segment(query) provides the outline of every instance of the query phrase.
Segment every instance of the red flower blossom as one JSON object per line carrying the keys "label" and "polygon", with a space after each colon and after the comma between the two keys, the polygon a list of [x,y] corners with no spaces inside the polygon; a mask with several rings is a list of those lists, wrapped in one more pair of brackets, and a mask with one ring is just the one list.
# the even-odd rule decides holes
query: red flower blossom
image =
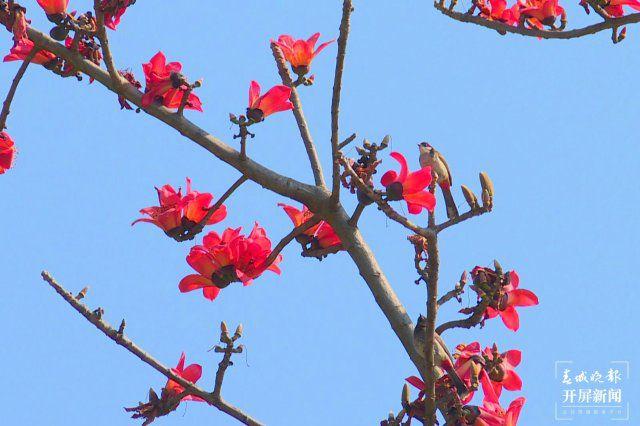
{"label": "red flower blossom", "polygon": [[44,10],[47,15],[53,15],[66,14],[66,11],[69,0],[37,0],[37,2]]}
{"label": "red flower blossom", "polygon": [[431,167],[425,167],[417,171],[409,173],[407,162],[404,156],[398,152],[392,152],[390,155],[401,165],[400,174],[394,171],[388,171],[381,177],[381,184],[386,187],[387,197],[388,201],[397,201],[403,199],[406,201],[409,213],[414,214],[419,214],[425,207],[428,211],[433,212],[436,202],[434,195],[424,189],[428,187],[432,180]]}
{"label": "red flower blossom", "polygon": [[506,411],[501,406],[497,396],[490,381],[485,374],[481,379],[482,387],[484,394],[483,406],[479,407],[480,413],[479,417],[475,421],[474,426],[517,426],[520,413],[525,402],[525,398],[521,397],[513,400]]}
{"label": "red flower blossom", "polygon": [[[182,196],[180,188],[177,192],[171,185],[164,185],[160,189],[156,188],[158,195],[160,205],[144,208],[139,212],[150,217],[139,218],[131,224],[133,225],[139,222],[146,222],[154,224],[173,237],[182,234],[204,219],[213,200],[213,195],[210,193],[201,193],[191,189],[191,180],[187,177],[187,194]],[[207,223],[209,225],[217,223],[223,220],[227,216],[226,208],[223,204],[210,218]]]}
{"label": "red flower blossom", "polygon": [[528,7],[524,7],[520,10],[520,14],[527,18],[531,25],[539,29],[542,29],[546,26],[553,27],[557,18],[560,17],[564,20],[566,17],[566,13],[563,7],[559,6],[558,0],[545,0],[547,1],[536,0],[530,7],[527,3]]}
{"label": "red flower blossom", "polygon": [[295,73],[299,75],[303,75],[309,73],[309,67],[314,58],[326,47],[336,40],[331,40],[320,45],[314,50],[316,43],[320,36],[320,33],[315,33],[308,40],[299,39],[295,39],[289,35],[282,35],[275,41],[271,42],[279,46],[283,53],[285,58],[291,65]]}
{"label": "red flower blossom", "polygon": [[[11,49],[9,54],[4,57],[2,61],[7,62],[25,60],[34,47],[34,43],[28,39],[24,39],[15,43]],[[44,65],[54,60],[58,57],[54,54],[45,50],[40,50],[34,57],[30,63]]]}
{"label": "red flower blossom", "polygon": [[274,113],[293,109],[293,106],[289,99],[291,94],[291,88],[283,85],[277,85],[273,87],[263,95],[260,95],[261,90],[260,86],[256,81],[252,81],[250,86],[249,95],[249,102],[247,110],[247,117],[254,122],[260,122],[270,115]]}
{"label": "red flower blossom", "polygon": [[15,144],[9,134],[3,131],[4,132],[0,132],[0,174],[4,174],[6,171],[12,167],[16,152]]}
{"label": "red flower blossom", "polygon": [[610,0],[604,8],[607,13],[613,17],[621,17],[625,15],[625,10],[624,12],[623,6],[627,6],[637,11],[640,11],[640,1],[636,0]]}
{"label": "red flower blossom", "polygon": [[517,2],[511,8],[507,9],[507,0],[489,0],[488,4],[483,1],[476,3],[480,10],[480,15],[486,19],[500,21],[512,25],[517,25],[519,20],[521,4]]}
{"label": "red flower blossom", "polygon": [[128,7],[134,4],[137,0],[103,0],[100,6],[104,14],[104,18],[105,26],[115,31],[118,24],[119,25],[122,16],[125,12]]}
{"label": "red flower blossom", "polygon": [[[173,373],[194,384],[202,377],[202,367],[198,364],[191,364],[185,367],[186,354],[183,352],[176,367],[171,369]],[[169,395],[178,395],[183,392],[184,392],[185,388],[174,380],[169,379],[164,389]],[[204,399],[193,395],[189,395],[182,398],[181,401],[193,401],[204,402]]]}
{"label": "red flower blossom", "polygon": [[269,265],[265,264],[272,251],[271,242],[267,236],[265,230],[256,223],[250,234],[246,236],[240,234],[241,228],[234,229],[230,228],[226,229],[221,236],[215,232],[211,232],[203,238],[203,244],[194,246],[187,257],[187,262],[198,274],[189,275],[182,279],[179,285],[180,291],[184,293],[202,288],[204,296],[212,301],[217,297],[221,289],[234,282],[242,282],[245,287],[249,285],[266,270],[280,274],[279,264],[282,258],[281,254],[277,256],[274,262]]}
{"label": "red flower blossom", "polygon": [[[508,284],[504,286],[499,290],[497,300],[495,304],[486,308],[485,315],[485,319],[493,318],[499,315],[507,328],[514,331],[519,330],[519,316],[515,307],[521,307],[538,305],[539,302],[537,296],[531,291],[524,289],[519,289],[519,276],[515,271],[511,271],[507,273],[508,275]],[[495,272],[482,267],[476,267],[472,272],[472,276],[476,276],[479,271],[496,274]]]}
{"label": "red flower blossom", "polygon": [[486,347],[483,352],[487,373],[492,383],[495,393],[499,398],[503,387],[510,391],[517,391],[522,389],[522,381],[518,374],[515,372],[515,368],[520,364],[522,355],[520,350],[510,350],[500,354],[495,343],[492,348]]}
{"label": "red flower blossom", "polygon": [[[327,248],[341,244],[341,241],[329,223],[325,221],[320,221],[320,222],[307,230],[303,234],[312,240],[304,243],[311,244],[311,249],[318,248]],[[294,227],[298,227],[308,221],[314,214],[305,206],[300,210],[292,206],[281,203],[277,205],[282,207],[293,223]]]}
{"label": "red flower blossom", "polygon": [[[148,63],[143,64],[143,70],[145,75],[146,85],[145,93],[142,97],[142,106],[146,108],[157,101],[162,103],[166,108],[175,109],[179,108],[184,94],[188,89],[184,82],[184,78],[180,73],[182,66],[179,62],[174,62],[166,63],[166,57],[162,52],[158,52]],[[186,109],[202,111],[202,104],[200,100],[194,93],[190,93],[187,100]]]}

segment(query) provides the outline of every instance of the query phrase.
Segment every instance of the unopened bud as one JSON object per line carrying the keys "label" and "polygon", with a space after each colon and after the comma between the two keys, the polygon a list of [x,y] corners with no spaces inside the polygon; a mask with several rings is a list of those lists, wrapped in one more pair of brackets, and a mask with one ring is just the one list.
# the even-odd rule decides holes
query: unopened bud
{"label": "unopened bud", "polygon": [[367,148],[371,148],[371,142],[367,139],[366,138],[363,142],[363,147]]}
{"label": "unopened bud", "polygon": [[405,383],[403,387],[401,400],[403,407],[404,407],[410,404],[410,389],[407,383]]}
{"label": "unopened bud", "polygon": [[460,281],[460,283],[465,284],[467,283],[468,279],[468,275],[467,271],[464,271],[461,276]]}
{"label": "unopened bud", "polygon": [[489,211],[491,210],[493,206],[492,199],[491,195],[489,194],[488,190],[484,189],[482,193],[482,195],[483,207]]}
{"label": "unopened bud", "polygon": [[380,147],[384,149],[385,148],[388,146],[391,140],[391,136],[386,134],[382,141],[380,145]]}
{"label": "unopened bud", "polygon": [[463,185],[461,185],[461,187],[464,197],[471,209],[475,209],[478,205],[478,201],[476,196],[467,186]]}
{"label": "unopened bud", "polygon": [[494,262],[494,269],[498,276],[502,276],[503,274],[503,270],[500,263],[496,260],[494,258],[493,264]]}
{"label": "unopened bud", "polygon": [[391,411],[390,410],[387,421],[391,423],[392,424],[394,424],[395,420],[395,416],[393,412]]}
{"label": "unopened bud", "polygon": [[240,323],[237,327],[234,335],[233,338],[234,341],[242,337],[243,329],[243,325],[241,324]]}
{"label": "unopened bud", "polygon": [[74,297],[78,300],[80,300],[86,297],[87,291],[88,293],[89,287],[87,286],[85,287]]}
{"label": "unopened bud", "polygon": [[483,191],[487,190],[490,196],[493,197],[494,195],[494,188],[492,180],[491,180],[486,172],[481,172],[479,175],[480,180]]}
{"label": "unopened bud", "polygon": [[200,88],[202,85],[204,80],[200,79],[198,80],[197,81],[193,83],[192,87],[195,88]]}

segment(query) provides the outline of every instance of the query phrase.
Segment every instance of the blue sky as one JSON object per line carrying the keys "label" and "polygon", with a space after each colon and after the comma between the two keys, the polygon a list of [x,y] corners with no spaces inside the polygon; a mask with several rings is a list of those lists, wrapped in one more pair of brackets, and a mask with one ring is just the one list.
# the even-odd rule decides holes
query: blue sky
{"label": "blue sky", "polygon": [[[248,288],[230,286],[211,304],[197,293],[179,294],[176,284],[191,271],[184,259],[192,243],[177,244],[151,225],[130,226],[139,209],[155,203],[154,187],[167,183],[180,186],[189,175],[197,189],[220,195],[239,174],[149,116],[120,111],[115,97],[97,84],[60,79],[35,66],[27,72],[7,124],[20,152],[14,169],[0,177],[4,230],[0,236],[3,294],[0,311],[4,342],[0,347],[0,360],[5,366],[1,394],[9,407],[3,415],[7,424],[133,425],[121,408],[143,399],[150,385],[159,391],[165,378],[101,335],[39,280],[39,272],[46,268],[71,291],[91,285],[87,304],[105,308],[105,317],[115,325],[125,316],[130,337],[166,364],[174,366],[182,352],[205,367],[201,385],[212,388],[218,356],[206,350],[218,341],[218,322],[244,323],[246,351],[228,371],[223,393],[228,400],[269,424],[376,424],[391,410],[397,411],[404,377],[416,373],[346,254],[319,261],[300,258],[298,246],[285,249],[282,277],[267,273]],[[477,173],[485,170],[496,186],[495,212],[445,231],[441,237],[441,287],[451,287],[462,271],[498,259],[505,268],[518,270],[522,287],[535,291],[541,305],[521,310],[521,330],[515,334],[493,319],[481,330],[447,332],[443,337],[450,344],[475,341],[523,350],[523,392],[503,395],[504,404],[521,395],[527,398],[520,425],[554,424],[554,405],[561,401],[559,380],[554,377],[554,362],[567,359],[586,369],[606,369],[615,360],[629,361],[632,381],[638,360],[636,303],[640,294],[635,280],[638,255],[637,192],[640,173],[638,78],[640,28],[630,27],[627,40],[614,47],[606,33],[574,41],[544,41],[516,36],[502,37],[489,30],[448,20],[425,2],[360,1],[354,14],[344,82],[341,123],[344,138],[353,132],[375,141],[392,134],[392,148],[412,157],[417,141],[428,140],[445,154],[457,181],[478,190]],[[302,37],[319,30],[323,39],[337,37],[340,2],[217,2],[182,0],[180,8],[165,0],[135,4],[110,40],[119,67],[130,67],[142,79],[141,65],[161,49],[170,60],[180,60],[188,77],[205,79],[199,93],[206,112],[188,116],[221,139],[234,143],[227,114],[244,112],[249,82],[254,78],[265,87],[279,82],[267,42],[283,32]],[[424,289],[413,285],[412,251],[404,230],[371,208],[364,213],[360,227],[413,319],[424,310]],[[249,154],[274,169],[310,182],[311,176],[292,115],[279,113],[257,127]],[[223,225],[250,228],[257,219],[275,241],[290,230],[290,222],[276,204],[285,200],[249,183],[226,203],[230,214]],[[301,90],[304,108],[326,170],[330,164],[330,97],[335,49],[332,45],[314,62],[315,86]],[[230,418],[201,404],[187,403],[158,425],[235,424]],[[631,403],[631,423],[637,416],[638,385],[625,380],[623,399]],[[48,28],[34,1],[28,1],[34,26]],[[607,417],[576,417],[577,425],[608,425]],[[570,25],[588,22],[577,5],[569,6]],[[5,91],[19,64],[0,66]],[[457,304],[441,309],[442,320],[456,318]],[[71,1],[73,9],[85,10],[90,1]],[[8,51],[11,37],[5,33],[3,48]],[[356,205],[345,192],[345,204]],[[381,168],[396,167],[388,160]]]}

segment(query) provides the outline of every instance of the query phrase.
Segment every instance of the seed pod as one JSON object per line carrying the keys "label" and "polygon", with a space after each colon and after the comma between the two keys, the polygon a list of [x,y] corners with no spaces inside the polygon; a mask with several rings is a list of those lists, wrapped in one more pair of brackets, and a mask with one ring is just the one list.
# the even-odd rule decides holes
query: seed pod
{"label": "seed pod", "polygon": [[481,172],[479,175],[480,180],[483,191],[486,190],[492,198],[494,195],[494,188],[492,180],[491,180],[486,172]]}
{"label": "seed pod", "polygon": [[466,201],[472,210],[478,207],[478,201],[476,195],[465,185],[461,185],[461,188]]}

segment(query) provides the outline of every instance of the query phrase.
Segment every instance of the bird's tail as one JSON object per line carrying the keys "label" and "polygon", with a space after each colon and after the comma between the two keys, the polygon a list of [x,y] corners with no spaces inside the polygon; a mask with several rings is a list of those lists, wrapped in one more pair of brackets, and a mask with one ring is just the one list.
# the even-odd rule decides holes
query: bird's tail
{"label": "bird's tail", "polygon": [[454,368],[451,368],[446,370],[447,374],[453,383],[456,388],[459,395],[462,395],[468,392],[468,389],[466,385],[462,379],[461,379],[457,373]]}
{"label": "bird's tail", "polygon": [[447,215],[448,219],[452,219],[460,215],[459,213],[454,199],[451,190],[450,186],[446,185],[442,185],[441,188],[443,195],[445,203]]}

